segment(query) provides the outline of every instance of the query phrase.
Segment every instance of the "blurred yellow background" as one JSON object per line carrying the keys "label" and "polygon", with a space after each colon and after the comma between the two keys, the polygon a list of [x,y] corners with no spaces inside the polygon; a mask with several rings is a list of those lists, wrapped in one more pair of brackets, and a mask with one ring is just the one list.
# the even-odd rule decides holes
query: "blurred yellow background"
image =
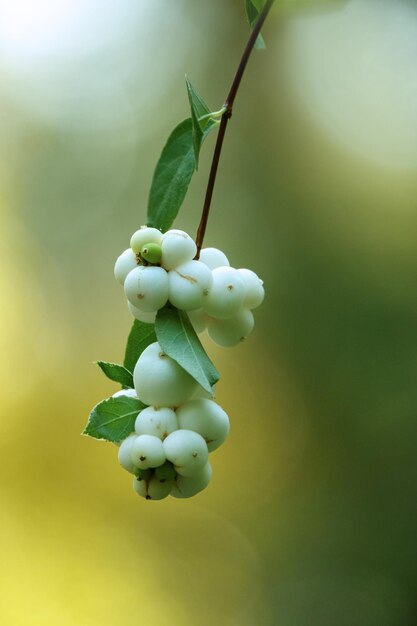
{"label": "blurred yellow background", "polygon": [[[152,171],[169,131],[188,114],[184,72],[214,109],[221,107],[248,34],[241,2],[54,0],[0,2],[0,132],[2,155],[0,173],[1,411],[0,620],[3,626],[114,626],[118,624],[264,626],[408,626],[415,625],[417,337],[417,4],[403,0],[357,0],[329,3],[325,11],[280,9],[278,1],[264,29],[268,50],[253,55],[236,101],[221,160],[205,244],[222,248],[236,267],[252,267],[265,281],[267,298],[256,314],[256,329],[245,344],[228,352],[204,343],[222,375],[217,398],[232,418],[230,439],[213,456],[214,477],[208,489],[194,499],[147,502],[134,496],[130,476],[118,466],[115,446],[80,436],[91,407],[117,390],[92,363],[97,359],[120,362],[131,321],[122,292],[113,277],[113,263],[144,219]],[[175,226],[194,234],[197,229],[214,141],[212,136],[203,148],[202,161]]]}

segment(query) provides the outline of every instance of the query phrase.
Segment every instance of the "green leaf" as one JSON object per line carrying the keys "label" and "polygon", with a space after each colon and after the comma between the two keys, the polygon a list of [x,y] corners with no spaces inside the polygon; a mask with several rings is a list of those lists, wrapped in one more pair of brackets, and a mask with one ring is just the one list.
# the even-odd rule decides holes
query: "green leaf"
{"label": "green leaf", "polygon": [[262,35],[263,34],[259,34],[256,39],[255,44],[255,49],[260,50],[264,50],[266,47],[265,41]]}
{"label": "green leaf", "polygon": [[192,122],[191,118],[187,118],[176,127],[169,137],[156,166],[153,177],[148,202],[147,225],[157,228],[164,232],[170,228],[177,215],[185,196],[196,165],[193,140]]}
{"label": "green leaf", "polygon": [[265,0],[252,0],[252,3],[258,11],[260,13],[262,10],[265,4]]}
{"label": "green leaf", "polygon": [[203,99],[198,93],[189,80],[186,76],[186,82],[187,92],[191,109],[192,119],[194,118],[198,126],[203,130],[209,120],[209,117],[199,122],[199,119],[206,116],[211,112],[209,108]]}
{"label": "green leaf", "polygon": [[124,366],[129,372],[133,372],[135,366],[139,357],[146,348],[151,344],[157,341],[155,333],[154,325],[141,322],[135,319],[132,326],[127,342],[124,360]]}
{"label": "green leaf", "polygon": [[219,380],[219,374],[215,367],[206,353],[186,313],[175,308],[170,308],[166,307],[158,311],[156,319],[155,328],[157,338],[164,352],[178,363],[182,367],[208,392],[213,394],[212,386]]}
{"label": "green leaf", "polygon": [[[249,24],[252,29],[256,22],[263,7],[262,4],[264,3],[256,2],[253,0],[245,0],[245,6],[247,18]],[[261,34],[259,34],[256,40],[255,44],[255,48],[259,50],[265,49],[265,43],[263,38]]]}
{"label": "green leaf", "polygon": [[194,153],[195,155],[196,171],[198,168],[198,163],[201,146],[204,140],[215,125],[215,121],[209,117],[211,112],[208,106],[190,82],[186,76],[186,85],[191,111]]}
{"label": "green leaf", "polygon": [[96,361],[97,364],[108,378],[113,381],[119,383],[124,387],[133,388],[133,377],[131,372],[126,368],[120,365],[112,363],[100,361]]}
{"label": "green leaf", "polygon": [[210,113],[210,110],[206,104],[193,87],[186,76],[186,85],[191,111],[192,129],[193,143],[195,159],[195,168],[198,169],[199,154],[204,137],[204,129],[209,121],[209,118],[204,119],[200,123],[199,118],[205,116]]}
{"label": "green leaf", "polygon": [[203,134],[207,134],[208,127],[211,127],[215,125],[215,121],[210,116],[218,116],[220,112],[212,112],[203,99],[193,86],[187,76],[186,79],[187,92],[191,109],[193,125],[195,123],[201,130]]}
{"label": "green leaf", "polygon": [[109,398],[97,404],[93,409],[89,417],[88,422],[83,433],[84,434],[94,438],[117,443],[125,439],[128,435],[134,431],[134,426],[136,418],[140,411],[147,406],[137,399],[127,396],[121,396]]}

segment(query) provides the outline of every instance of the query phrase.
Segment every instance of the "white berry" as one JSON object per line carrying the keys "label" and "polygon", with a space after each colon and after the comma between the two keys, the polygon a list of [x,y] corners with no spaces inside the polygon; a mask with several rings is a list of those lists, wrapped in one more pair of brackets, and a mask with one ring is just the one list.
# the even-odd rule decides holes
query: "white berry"
{"label": "white berry", "polygon": [[213,318],[209,319],[207,327],[208,333],[210,337],[214,342],[223,347],[232,347],[237,345],[245,339],[252,332],[254,325],[254,318],[252,312],[247,309],[242,309],[235,315],[228,319],[217,319]]}
{"label": "white berry", "polygon": [[163,236],[161,232],[155,228],[147,227],[143,227],[132,235],[130,242],[131,248],[135,254],[139,254],[141,252],[141,248],[146,244],[152,243],[159,244],[161,243],[162,236]]}
{"label": "white berry", "polygon": [[203,333],[207,326],[208,317],[204,310],[205,309],[195,309],[197,310],[187,311],[188,316],[192,325],[194,329],[197,334]]}
{"label": "white berry", "polygon": [[197,473],[191,477],[185,477],[178,474],[171,490],[171,495],[177,498],[187,498],[195,495],[207,487],[211,479],[212,473],[212,469],[209,462]]}
{"label": "white berry", "polygon": [[215,386],[214,384],[212,388],[213,392],[212,394],[199,385],[195,392],[194,393],[191,399],[198,398],[212,399],[215,398]]}
{"label": "white berry", "polygon": [[118,460],[121,466],[130,473],[134,474],[136,469],[135,465],[132,460],[131,455],[132,447],[133,443],[137,436],[133,433],[126,438],[121,444],[118,450]]}
{"label": "white berry", "polygon": [[156,436],[163,440],[172,432],[178,429],[178,422],[176,414],[172,409],[166,407],[156,408],[151,406],[142,410],[137,417],[135,424],[135,430],[138,435],[147,434]]}
{"label": "white berry", "polygon": [[123,285],[127,276],[131,271],[137,267],[137,260],[135,255],[131,248],[126,250],[117,258],[114,269],[114,274],[117,281],[122,285]]}
{"label": "white berry", "polygon": [[185,476],[192,476],[205,466],[208,459],[208,450],[207,445],[202,436],[193,431],[181,429],[173,432],[163,442],[164,451],[167,459],[172,462],[178,474]]}
{"label": "white berry", "polygon": [[158,437],[144,434],[136,437],[132,444],[130,456],[135,466],[144,469],[157,467],[163,464],[166,459],[162,443]]}
{"label": "white berry", "polygon": [[121,396],[125,396],[132,397],[137,399],[137,395],[135,390],[130,388],[128,389],[123,389],[114,393],[112,396],[112,397],[116,398]]}
{"label": "white berry", "polygon": [[248,269],[243,268],[238,270],[239,273],[244,280],[246,291],[243,306],[245,308],[253,309],[259,306],[263,301],[265,293],[262,280],[258,277],[256,273]]}
{"label": "white berry", "polygon": [[198,383],[175,361],[166,355],[162,350],[158,342],[154,342],[143,351],[134,369],[133,375],[135,388],[139,399],[144,403],[148,405],[163,407],[178,407],[189,399],[198,387]]}
{"label": "white berry", "polygon": [[153,476],[148,483],[147,488],[147,499],[154,500],[160,500],[166,498],[171,492],[174,483],[173,479],[161,481],[155,476]]}
{"label": "white berry", "polygon": [[192,260],[175,268],[168,273],[169,283],[169,299],[172,304],[179,309],[184,310],[195,310],[201,308],[208,294],[213,281],[211,270],[205,264]]}
{"label": "white berry", "polygon": [[175,229],[167,231],[163,236],[161,242],[162,256],[161,265],[168,270],[174,269],[177,266],[192,260],[195,256],[197,251],[196,245],[192,238],[184,231]]}
{"label": "white berry", "polygon": [[209,293],[205,300],[204,309],[209,316],[221,319],[226,319],[236,314],[240,309],[244,300],[245,294],[245,282],[236,269],[228,267],[220,267],[212,270],[213,283]]}
{"label": "white berry", "polygon": [[136,307],[130,302],[127,302],[129,310],[136,319],[142,322],[151,324],[155,323],[156,315],[157,311],[147,312],[141,310]]}
{"label": "white berry", "polygon": [[177,411],[178,422],[180,429],[187,429],[198,433],[203,437],[207,445],[208,451],[211,452],[220,446],[225,440],[228,434],[230,426],[228,415],[218,404],[211,400],[202,398],[197,398],[191,400],[180,407]]}
{"label": "white berry", "polygon": [[146,312],[152,312],[156,311],[164,306],[168,299],[168,277],[167,273],[163,268],[150,266],[148,267],[139,266],[130,272],[126,278],[124,285],[125,293],[128,300],[137,308]]}
{"label": "white berry", "polygon": [[199,260],[212,270],[220,267],[231,266],[225,254],[221,250],[214,248],[204,248],[200,251]]}

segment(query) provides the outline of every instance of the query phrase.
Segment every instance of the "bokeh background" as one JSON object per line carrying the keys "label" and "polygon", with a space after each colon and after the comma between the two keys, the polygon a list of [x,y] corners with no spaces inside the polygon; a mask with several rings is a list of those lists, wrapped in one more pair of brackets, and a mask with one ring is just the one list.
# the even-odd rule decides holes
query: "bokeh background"
{"label": "bokeh background", "polygon": [[[0,589],[0,621],[5,626],[114,626],[118,624],[268,626],[411,626],[416,623],[417,195],[417,3],[403,0],[356,0],[321,3],[277,2],[264,30],[268,49],[251,57],[225,141],[206,242],[225,250],[235,267],[251,267],[264,278],[268,297],[256,314],[256,330],[244,345],[229,351],[205,345],[222,374],[217,399],[232,417],[229,441],[213,455],[214,478],[209,488],[193,500],[146,502],[134,496],[130,476],[118,466],[115,446],[79,436],[92,405],[117,390],[92,363],[98,358],[120,362],[131,321],[120,286],[113,280],[113,262],[143,221],[153,168],[170,130],[188,114],[184,72],[214,109],[221,107],[248,34],[241,0],[202,2],[191,0],[118,0],[1,0],[0,5],[0,280],[1,292]],[[214,141],[211,136],[203,149],[202,160],[176,225],[192,233],[197,229]]]}

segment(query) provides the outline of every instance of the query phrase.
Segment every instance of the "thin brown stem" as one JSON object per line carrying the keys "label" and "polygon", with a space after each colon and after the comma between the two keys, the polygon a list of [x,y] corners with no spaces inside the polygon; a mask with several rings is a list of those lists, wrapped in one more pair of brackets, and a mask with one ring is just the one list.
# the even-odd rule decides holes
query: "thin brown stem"
{"label": "thin brown stem", "polygon": [[197,252],[196,259],[198,259],[203,243],[209,215],[218,166],[224,138],[228,122],[232,114],[234,101],[243,75],[248,61],[258,36],[266,18],[275,0],[267,0],[267,1],[254,26],[243,53],[237,69],[229,92],[225,102],[225,111],[222,116],[218,133],[211,166],[202,213],[196,237]]}

